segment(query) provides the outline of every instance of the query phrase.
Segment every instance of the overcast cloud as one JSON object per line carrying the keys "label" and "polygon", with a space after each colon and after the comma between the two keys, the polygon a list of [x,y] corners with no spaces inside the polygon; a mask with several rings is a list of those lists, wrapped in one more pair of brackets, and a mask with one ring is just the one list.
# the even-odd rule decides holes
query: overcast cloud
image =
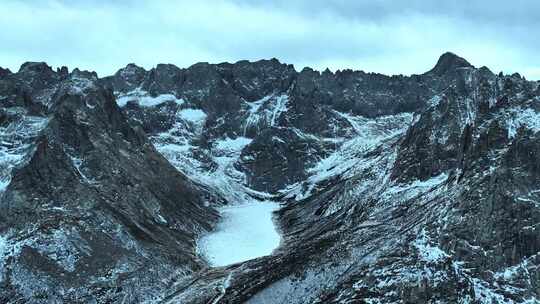
{"label": "overcast cloud", "polygon": [[414,0],[410,1],[380,1],[278,0],[273,1],[253,0],[208,0],[186,1],[148,0],[138,1],[72,0],[26,1],[2,0],[0,5],[0,66],[16,71],[24,61],[45,61],[55,67],[64,65],[97,71],[102,76],[109,75],[132,61],[148,69],[159,63],[172,63],[184,68],[202,60],[214,63],[225,61],[252,60],[276,57],[282,62],[291,63],[299,70],[307,65],[320,70],[328,67],[332,70],[348,68],[391,74],[423,73],[431,68],[444,51],[453,51],[477,66],[487,66],[495,72],[520,73],[530,79],[540,80],[540,1],[497,1],[493,0],[443,1]]}

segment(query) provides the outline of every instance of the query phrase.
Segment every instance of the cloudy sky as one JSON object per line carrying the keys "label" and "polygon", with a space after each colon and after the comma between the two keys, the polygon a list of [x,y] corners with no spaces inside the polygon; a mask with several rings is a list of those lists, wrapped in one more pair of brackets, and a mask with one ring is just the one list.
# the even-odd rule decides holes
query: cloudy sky
{"label": "cloudy sky", "polygon": [[530,79],[540,80],[540,0],[497,1],[493,0],[439,1],[418,0],[402,1],[380,0],[365,1],[325,0],[202,0],[187,1],[155,0],[128,1],[124,0],[1,0],[0,5],[0,66],[16,71],[24,61],[45,61],[55,67],[64,65],[97,71],[100,76],[107,76],[131,61],[150,69],[158,63],[172,63],[184,68],[198,61],[217,62],[246,59],[253,60],[276,57],[281,61],[294,64],[297,69],[310,66],[321,70],[328,67],[332,70],[349,68],[392,74],[422,73],[430,69],[444,51],[453,51],[477,66],[486,65],[495,72],[520,73]]}

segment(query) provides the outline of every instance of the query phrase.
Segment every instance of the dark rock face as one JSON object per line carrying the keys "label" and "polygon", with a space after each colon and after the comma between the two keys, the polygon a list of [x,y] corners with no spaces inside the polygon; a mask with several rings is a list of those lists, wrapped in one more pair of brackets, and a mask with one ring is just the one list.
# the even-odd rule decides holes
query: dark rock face
{"label": "dark rock face", "polygon": [[0,68],[0,78],[5,76],[12,73],[11,72],[9,69],[5,69],[1,67]]}
{"label": "dark rock face", "polygon": [[124,68],[120,69],[116,74],[108,78],[109,80],[115,88],[126,91],[136,89],[144,79],[146,71],[142,68],[134,64],[129,64]]}
{"label": "dark rock face", "polygon": [[229,83],[234,90],[244,99],[249,101],[261,99],[275,92],[284,92],[290,87],[296,75],[293,65],[288,65],[282,64],[275,58],[270,60],[263,60],[252,63],[248,61],[240,61],[234,64],[225,63],[217,65],[217,70],[225,82]]}
{"label": "dark rock face", "polygon": [[[163,63],[148,71],[131,64],[105,79],[86,71],[53,70],[44,63],[26,63],[18,73],[0,72],[0,136],[3,154],[0,167],[3,190],[0,208],[0,297],[3,302],[63,302],[264,303],[538,303],[540,296],[540,235],[536,229],[540,219],[539,197],[540,173],[540,91],[538,82],[530,82],[518,75],[496,75],[484,67],[478,69],[453,53],[443,53],[434,68],[423,75],[389,76],[358,71],[318,72],[308,68],[298,72],[274,59],[215,64],[199,63],[185,69]],[[210,268],[195,252],[195,240],[219,219],[214,206],[253,200],[278,200],[282,206],[275,214],[283,242],[271,255],[220,268]]]}
{"label": "dark rock face", "polygon": [[58,83],[58,88],[49,102],[51,106],[43,119],[47,121],[34,142],[26,162],[13,170],[11,181],[2,197],[0,230],[12,236],[11,241],[18,244],[4,265],[1,297],[3,302],[43,297],[45,302],[63,300],[73,302],[130,300],[136,302],[155,297],[155,289],[172,280],[171,271],[196,271],[204,265],[194,253],[196,233],[210,229],[217,218],[217,212],[203,205],[213,197],[204,190],[199,188],[171,166],[151,145],[142,130],[130,127],[110,91],[100,87],[94,74],[75,70],[66,80]]}
{"label": "dark rock face", "polygon": [[[247,175],[247,181],[250,186],[257,190],[272,193],[287,186],[304,180],[307,176],[306,169],[315,164],[318,159],[316,154],[325,150],[324,143],[319,142],[314,138],[305,137],[292,130],[283,128],[284,129],[266,129],[259,134],[252,143],[243,150],[240,160],[240,166]],[[320,153],[319,157],[325,155]]]}

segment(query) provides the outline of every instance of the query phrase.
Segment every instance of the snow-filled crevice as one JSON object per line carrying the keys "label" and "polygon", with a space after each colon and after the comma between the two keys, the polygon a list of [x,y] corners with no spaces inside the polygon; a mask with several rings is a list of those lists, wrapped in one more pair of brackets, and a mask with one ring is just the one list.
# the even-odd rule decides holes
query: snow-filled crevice
{"label": "snow-filled crevice", "polygon": [[243,124],[244,126],[243,135],[246,136],[249,129],[259,132],[262,128],[271,127],[278,125],[278,120],[282,113],[286,112],[289,99],[288,95],[284,94],[278,95],[272,94],[274,95],[269,95],[259,100],[251,102],[247,102],[247,116]]}
{"label": "snow-filled crevice", "polygon": [[263,202],[255,202],[239,205],[229,206],[220,208],[221,220],[214,231],[203,236],[198,242],[198,250],[199,254],[206,258],[210,265],[216,267],[228,265],[253,259],[259,257],[269,255],[280,245],[280,236],[273,221],[273,213],[278,207],[277,203],[269,201]]}

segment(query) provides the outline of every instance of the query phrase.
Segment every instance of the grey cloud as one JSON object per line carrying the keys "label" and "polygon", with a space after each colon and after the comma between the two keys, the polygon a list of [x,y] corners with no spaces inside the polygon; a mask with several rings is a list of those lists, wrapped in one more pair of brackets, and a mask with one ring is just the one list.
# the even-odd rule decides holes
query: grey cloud
{"label": "grey cloud", "polygon": [[517,1],[495,5],[487,1],[464,1],[458,5],[451,1],[339,1],[305,0],[274,1],[220,0],[180,1],[151,0],[137,1],[108,1],[100,0],[78,1],[57,0],[41,1],[19,1],[7,0],[0,4],[0,43],[0,65],[16,70],[21,63],[28,60],[44,60],[55,66],[63,65],[97,70],[100,75],[110,74],[131,61],[149,68],[160,62],[174,63],[179,66],[188,66],[199,61],[219,62],[276,57],[282,61],[295,64],[297,69],[307,66],[336,69],[350,68],[393,74],[421,73],[431,68],[441,53],[448,50],[459,54],[478,66],[485,65],[496,71],[502,70],[508,74],[517,71],[530,78],[540,79],[540,64],[536,55],[540,43],[534,29],[538,28],[540,3],[533,1]]}
{"label": "grey cloud", "polygon": [[264,7],[269,9],[292,10],[301,14],[334,14],[344,18],[376,21],[385,19],[391,16],[416,13],[444,17],[474,19],[479,21],[500,24],[511,24],[518,25],[522,23],[530,24],[540,22],[539,18],[540,2],[533,0],[501,1],[485,0],[451,1],[413,0],[406,1],[384,0],[365,1],[341,0],[330,1],[326,0],[314,0],[310,1],[300,0],[272,0],[268,1],[258,0],[233,0],[236,4],[255,7]]}

